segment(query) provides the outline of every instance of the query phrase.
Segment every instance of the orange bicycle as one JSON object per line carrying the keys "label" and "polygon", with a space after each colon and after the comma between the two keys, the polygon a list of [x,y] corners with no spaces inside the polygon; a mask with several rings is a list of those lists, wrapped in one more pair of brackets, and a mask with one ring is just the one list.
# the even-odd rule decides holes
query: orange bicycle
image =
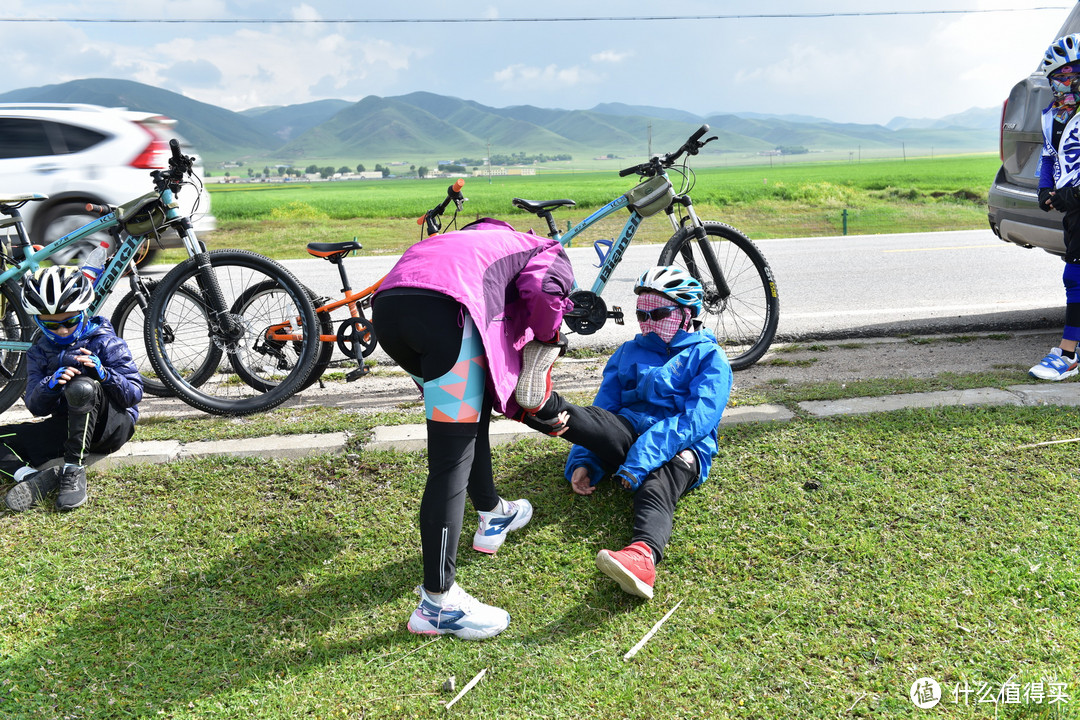
{"label": "orange bicycle", "polygon": [[[309,243],[306,249],[312,256],[325,259],[336,266],[342,283],[341,298],[318,298],[314,292],[306,288],[315,310],[319,331],[320,348],[314,366],[306,379],[300,385],[298,391],[305,389],[320,380],[332,361],[335,348],[358,365],[344,376],[351,383],[370,372],[363,362],[376,349],[377,341],[373,326],[364,310],[369,310],[372,297],[382,283],[383,278],[361,290],[352,290],[343,258],[363,248],[355,238],[351,241],[331,243]],[[278,370],[286,369],[293,354],[284,350],[291,344],[295,347],[302,345],[303,333],[299,323],[287,322],[268,326],[261,334],[261,340],[255,344],[255,352],[261,355],[266,364]],[[459,179],[448,188],[445,199],[418,219],[417,224],[423,226],[421,240],[442,232],[442,215],[452,202],[455,208],[449,227],[456,227],[457,217],[467,199],[461,194],[465,179]],[[238,313],[267,302],[284,290],[272,282],[264,282],[245,290],[234,306],[233,311]],[[266,381],[267,373],[247,372],[237,371],[245,383],[263,393],[275,386]],[[347,316],[341,319],[333,319],[332,312],[346,310]]]}

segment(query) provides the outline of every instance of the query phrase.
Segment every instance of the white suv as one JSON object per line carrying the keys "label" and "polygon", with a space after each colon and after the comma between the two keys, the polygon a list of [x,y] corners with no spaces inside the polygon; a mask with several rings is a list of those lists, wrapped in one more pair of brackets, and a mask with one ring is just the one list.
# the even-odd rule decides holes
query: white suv
{"label": "white suv", "polygon": [[[93,105],[91,104],[0,104],[0,194],[39,193],[49,196],[47,201],[27,205],[23,210],[32,243],[44,245],[97,218],[86,211],[86,204],[119,205],[153,190],[150,171],[167,168],[170,138],[178,138],[186,155],[196,154],[172,129],[176,121],[161,115]],[[182,212],[190,216],[198,233],[210,232],[217,224],[210,212],[209,193],[185,186],[179,196]],[[99,239],[66,249],[64,257],[53,255],[58,262],[78,264]],[[165,246],[179,244],[174,232],[161,239]],[[147,262],[156,249],[152,245],[142,263]],[[196,167],[197,175],[202,175],[201,167]]]}

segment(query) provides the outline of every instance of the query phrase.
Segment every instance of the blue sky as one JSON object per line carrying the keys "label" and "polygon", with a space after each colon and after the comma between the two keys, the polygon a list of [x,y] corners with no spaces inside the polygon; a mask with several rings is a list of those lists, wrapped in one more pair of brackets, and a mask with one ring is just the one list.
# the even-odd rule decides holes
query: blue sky
{"label": "blue sky", "polygon": [[[1001,105],[1013,83],[1031,72],[1075,3],[1070,0],[664,0],[496,2],[413,0],[396,3],[365,0],[186,0],[182,2],[6,0],[0,6],[0,41],[8,71],[0,79],[0,92],[87,77],[123,78],[154,85],[233,110],[334,98],[354,101],[368,95],[391,96],[424,90],[500,107],[525,104],[548,108],[586,109],[604,101],[670,107],[697,113],[750,112],[811,115],[841,122],[884,123],[897,116],[924,118]],[[279,23],[259,21],[362,19],[652,18],[662,15],[699,19],[558,22],[392,23]],[[239,23],[164,23],[10,22],[13,18],[243,20]],[[746,15],[909,12],[923,10],[933,14],[830,17],[712,17]],[[940,10],[990,10],[1005,8],[1014,11],[943,15]]]}

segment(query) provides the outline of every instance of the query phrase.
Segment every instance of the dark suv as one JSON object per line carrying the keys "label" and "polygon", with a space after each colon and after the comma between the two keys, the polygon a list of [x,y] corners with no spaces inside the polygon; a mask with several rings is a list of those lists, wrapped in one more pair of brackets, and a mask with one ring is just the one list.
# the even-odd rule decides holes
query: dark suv
{"label": "dark suv", "polygon": [[[1003,108],[1000,139],[1002,164],[989,190],[988,201],[988,215],[991,228],[1001,239],[1027,248],[1038,247],[1057,255],[1064,255],[1062,215],[1057,211],[1045,212],[1038,208],[1037,191],[1039,182],[1036,174],[1039,168],[1043,143],[1040,113],[1052,102],[1047,78],[1038,70],[1014,86]],[[1080,32],[1080,2],[1073,9],[1057,34],[1047,40],[1047,47],[1058,37]]]}

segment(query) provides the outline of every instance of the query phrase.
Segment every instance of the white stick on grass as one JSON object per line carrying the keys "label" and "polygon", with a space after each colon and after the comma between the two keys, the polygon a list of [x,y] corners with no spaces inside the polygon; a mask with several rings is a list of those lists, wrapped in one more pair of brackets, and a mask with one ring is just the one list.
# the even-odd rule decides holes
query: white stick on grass
{"label": "white stick on grass", "polygon": [[447,710],[452,706],[476,685],[485,674],[488,668],[484,668],[464,686],[460,692],[450,701],[444,706]]}
{"label": "white stick on grass", "polygon": [[626,661],[632,658],[652,637],[669,617],[676,611],[683,601],[681,599],[670,611],[661,618],[639,642],[624,655],[623,660]]}

